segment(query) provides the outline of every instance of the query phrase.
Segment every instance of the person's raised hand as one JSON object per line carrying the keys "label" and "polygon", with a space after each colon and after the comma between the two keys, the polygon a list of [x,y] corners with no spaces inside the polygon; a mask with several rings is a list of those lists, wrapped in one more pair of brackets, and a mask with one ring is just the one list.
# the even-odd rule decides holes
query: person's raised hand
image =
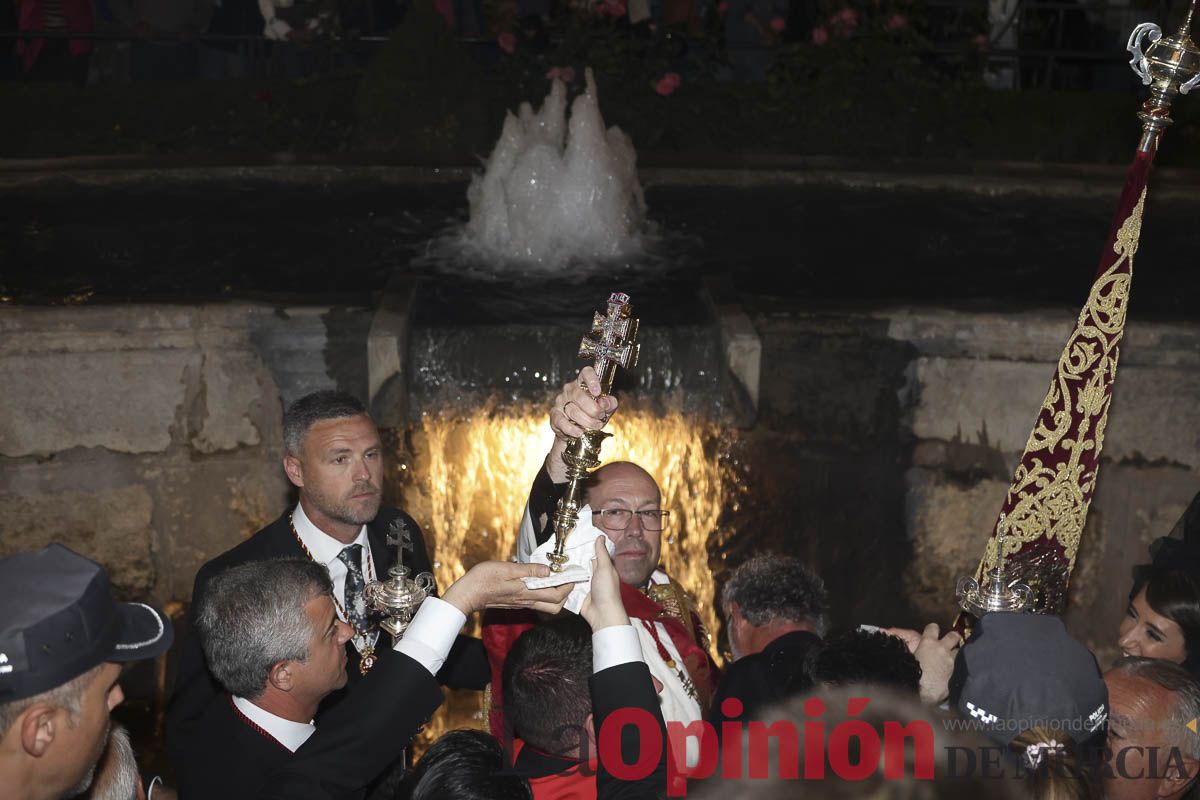
{"label": "person's raised hand", "polygon": [[566,469],[561,457],[568,440],[581,436],[585,430],[601,430],[618,408],[618,401],[614,396],[602,394],[602,386],[592,366],[586,366],[577,378],[564,385],[561,392],[555,397],[549,416],[550,426],[555,435],[555,445],[547,459],[546,466],[554,482],[560,483],[566,480]]}
{"label": "person's raised hand", "polygon": [[574,584],[533,590],[526,587],[522,577],[545,577],[551,574],[546,564],[525,564],[503,561],[485,561],[473,567],[463,576],[452,584],[442,597],[444,601],[453,605],[466,615],[488,608],[508,608],[529,609],[554,615],[560,611]]}
{"label": "person's raised hand", "polygon": [[953,670],[957,652],[962,643],[962,639],[957,632],[951,630],[943,636],[939,636],[939,626],[935,623],[929,623],[921,634],[919,643],[913,652],[922,669],[922,675],[920,683],[920,695],[923,702],[936,705],[945,701],[949,695],[948,683]]}
{"label": "person's raised hand", "polygon": [[607,549],[605,536],[601,535],[596,538],[593,572],[590,591],[585,599],[579,614],[587,621],[594,633],[606,627],[631,624],[622,602],[620,590],[620,580]]}
{"label": "person's raised hand", "polygon": [[895,628],[879,628],[880,632],[893,636],[902,640],[907,647],[910,653],[915,653],[922,639],[922,634],[913,629]]}

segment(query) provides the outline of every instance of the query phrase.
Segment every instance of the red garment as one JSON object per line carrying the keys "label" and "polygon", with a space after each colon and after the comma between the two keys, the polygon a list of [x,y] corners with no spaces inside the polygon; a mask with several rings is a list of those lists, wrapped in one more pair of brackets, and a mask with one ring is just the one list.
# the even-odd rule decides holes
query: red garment
{"label": "red garment", "polygon": [[[90,0],[61,0],[61,9],[68,32],[90,33],[93,29],[93,20]],[[17,0],[18,27],[20,31],[44,31],[43,10],[41,0]],[[23,69],[27,72],[31,69],[44,45],[44,38],[19,39],[16,46],[16,51],[21,60]],[[68,49],[71,55],[76,57],[88,52],[93,48],[92,41],[85,39],[71,39],[68,43]]]}
{"label": "red garment", "polygon": [[[670,636],[697,691],[702,712],[706,711],[708,702],[716,688],[718,671],[708,652],[694,640],[682,622],[665,611],[662,606],[634,587],[621,583],[622,602],[629,617],[663,624]],[[702,631],[702,622],[694,611],[689,609],[692,619],[692,629]]]}
{"label": "red garment", "polygon": [[[589,769],[585,771],[576,767],[557,774],[528,779],[533,793],[534,800],[597,800],[596,774],[598,765],[594,760],[588,763]],[[513,739],[513,756],[515,764],[522,750],[528,746],[521,739]]]}
{"label": "red garment", "polygon": [[[707,702],[715,690],[717,679],[717,669],[709,654],[692,639],[684,625],[664,610],[662,606],[634,587],[621,583],[622,600],[626,611],[630,618],[662,623],[668,632],[699,694],[702,711],[707,710]],[[535,613],[528,611],[502,611],[490,610],[484,615],[482,639],[488,654],[492,675],[489,721],[491,733],[500,740],[504,739],[502,682],[503,666],[508,653],[518,637],[536,623]],[[700,630],[700,619],[692,612],[694,629]]]}

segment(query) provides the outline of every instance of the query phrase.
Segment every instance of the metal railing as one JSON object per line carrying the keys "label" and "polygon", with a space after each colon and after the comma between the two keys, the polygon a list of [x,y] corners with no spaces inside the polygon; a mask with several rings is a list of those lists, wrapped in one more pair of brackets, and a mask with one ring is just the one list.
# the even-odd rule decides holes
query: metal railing
{"label": "metal railing", "polygon": [[[1111,0],[1012,0],[1011,15],[1002,20],[989,19],[986,0],[925,0],[921,8],[929,18],[932,46],[925,54],[946,61],[960,60],[990,72],[1008,71],[1008,88],[1126,88],[1132,79],[1122,65],[1129,59],[1123,47],[1128,33],[1137,22],[1151,20],[1168,27],[1181,0],[1157,0],[1152,6],[1136,7]],[[197,77],[223,77],[204,68],[205,58],[233,58],[242,74],[227,77],[261,78],[270,76],[320,73],[344,67],[363,67],[388,37],[378,33],[350,36],[320,36],[310,44],[273,41],[259,35],[203,34],[189,37],[166,35],[143,38],[123,30],[104,30],[81,33],[61,31],[28,32],[0,31],[0,49],[12,50],[12,43],[22,39],[82,39],[94,42],[98,51],[107,50],[109,56],[149,46],[159,49],[175,46],[198,53]],[[499,48],[490,38],[460,37],[459,42],[494,60]],[[93,67],[93,81],[136,79],[145,75],[125,74],[130,68],[127,62],[102,75]],[[973,25],[987,40],[968,42],[963,32]]]}

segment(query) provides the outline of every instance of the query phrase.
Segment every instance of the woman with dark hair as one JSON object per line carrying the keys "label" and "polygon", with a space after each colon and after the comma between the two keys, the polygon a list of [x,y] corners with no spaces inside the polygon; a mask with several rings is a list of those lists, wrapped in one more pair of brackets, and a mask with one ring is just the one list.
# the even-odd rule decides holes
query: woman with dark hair
{"label": "woman with dark hair", "polygon": [[1151,546],[1152,564],[1134,567],[1134,583],[1125,619],[1121,622],[1118,642],[1123,655],[1165,660],[1182,665],[1193,675],[1200,678],[1200,494],[1198,494],[1171,535],[1157,540]]}

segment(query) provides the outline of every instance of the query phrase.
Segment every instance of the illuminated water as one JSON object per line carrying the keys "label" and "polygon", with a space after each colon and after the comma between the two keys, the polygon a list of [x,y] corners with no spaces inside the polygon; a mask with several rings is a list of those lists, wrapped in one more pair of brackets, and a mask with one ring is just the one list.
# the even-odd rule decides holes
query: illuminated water
{"label": "illuminated water", "polygon": [[567,118],[567,88],[557,78],[538,112],[524,102],[516,115],[507,114],[500,137],[487,162],[484,174],[474,177],[468,190],[470,218],[465,228],[464,247],[499,263],[518,262],[527,270],[533,265],[557,272],[571,262],[616,259],[638,255],[642,249],[639,234],[646,209],[637,175],[635,150],[629,137],[616,127],[607,128],[600,113],[595,83],[590,68],[586,74],[586,91],[573,101]]}
{"label": "illuminated water", "polygon": [[[519,522],[531,484],[552,442],[543,407],[485,405],[472,413],[459,410],[423,414],[413,433],[405,473],[414,477],[403,490],[403,506],[426,526],[426,538],[431,547],[439,586],[445,587],[483,559],[506,559],[514,554]],[[718,617],[710,552],[719,553],[730,533],[722,528],[725,512],[736,511],[740,486],[728,456],[727,432],[700,416],[675,410],[624,407],[607,427],[614,437],[606,441],[602,453],[603,461],[630,460],[642,465],[654,476],[662,491],[663,506],[672,512],[663,532],[661,565],[693,596],[702,619],[713,637],[714,656]],[[481,725],[483,701],[477,692],[459,692],[450,697],[446,712],[438,715],[426,732],[429,738],[455,727]]]}

